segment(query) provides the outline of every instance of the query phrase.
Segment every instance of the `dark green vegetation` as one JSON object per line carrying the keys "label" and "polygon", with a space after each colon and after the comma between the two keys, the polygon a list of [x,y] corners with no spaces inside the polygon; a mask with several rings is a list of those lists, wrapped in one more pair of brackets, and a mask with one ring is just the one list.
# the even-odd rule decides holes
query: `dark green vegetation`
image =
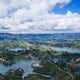
{"label": "dark green vegetation", "polygon": [[66,73],[66,72],[62,70],[62,69],[52,62],[50,61],[43,61],[42,60],[41,65],[44,67],[36,68],[33,70],[39,74],[45,74],[49,76],[50,77],[52,78],[50,79],[59,80],[71,80],[71,77],[67,74]]}
{"label": "dark green vegetation", "polygon": [[[26,34],[9,34],[4,33],[0,34],[0,63],[1,61],[4,65],[9,66],[15,63],[16,60],[23,59],[37,59],[41,62],[39,63],[40,67],[37,67],[32,70],[37,74],[30,74],[23,79],[22,78],[22,76],[24,72],[22,69],[19,69],[11,70],[7,72],[0,75],[0,80],[76,80],[80,80],[80,72],[77,71],[77,68],[80,68],[80,55],[79,53],[75,53],[73,54],[68,52],[62,51],[53,50],[49,48],[48,49],[43,47],[42,45],[48,46],[65,47],[71,48],[80,49],[80,33],[72,34],[67,34],[69,33],[63,34]],[[23,50],[16,50],[20,48]]]}
{"label": "dark green vegetation", "polygon": [[45,77],[38,74],[34,74],[30,75],[23,80],[52,80],[50,79]]}
{"label": "dark green vegetation", "polygon": [[24,72],[23,70],[19,68],[20,69],[11,70],[6,73],[0,74],[0,80],[22,80],[22,76]]}

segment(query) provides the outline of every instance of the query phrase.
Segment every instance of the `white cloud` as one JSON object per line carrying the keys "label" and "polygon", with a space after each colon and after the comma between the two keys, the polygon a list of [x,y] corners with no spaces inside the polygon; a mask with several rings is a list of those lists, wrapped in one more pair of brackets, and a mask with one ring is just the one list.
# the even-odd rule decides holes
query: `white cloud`
{"label": "white cloud", "polygon": [[9,8],[8,4],[6,4],[4,0],[0,0],[0,17],[3,17],[7,15],[8,14],[8,10]]}
{"label": "white cloud", "polygon": [[[20,33],[47,33],[47,32],[51,33],[57,31],[57,32],[62,31],[74,31],[76,32],[80,30],[80,15],[76,13],[72,13],[71,11],[68,11],[66,15],[62,15],[51,13],[50,15],[48,11],[58,3],[59,4],[61,4],[61,8],[62,7],[70,2],[72,0],[1,0],[0,3],[0,8],[1,10],[3,6],[4,9],[1,11],[0,12],[0,17],[3,17],[1,18],[0,19],[0,26],[1,28],[2,26],[6,27],[1,29],[0,27],[0,30],[0,32],[5,32]],[[6,1],[8,2],[5,2]]]}

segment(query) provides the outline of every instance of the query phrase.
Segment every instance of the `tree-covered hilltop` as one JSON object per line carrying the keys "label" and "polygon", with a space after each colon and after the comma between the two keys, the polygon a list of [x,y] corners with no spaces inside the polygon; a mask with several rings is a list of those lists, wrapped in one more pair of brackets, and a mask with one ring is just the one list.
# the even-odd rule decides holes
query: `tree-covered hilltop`
{"label": "tree-covered hilltop", "polygon": [[18,69],[10,70],[8,72],[1,74],[0,75],[0,80],[22,80],[22,76],[24,72],[23,69],[19,68]]}

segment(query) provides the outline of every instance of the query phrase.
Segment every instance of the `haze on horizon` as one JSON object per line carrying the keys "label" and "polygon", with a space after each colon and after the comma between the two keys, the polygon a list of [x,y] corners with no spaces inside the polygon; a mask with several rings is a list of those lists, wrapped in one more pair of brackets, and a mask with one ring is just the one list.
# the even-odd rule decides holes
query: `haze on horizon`
{"label": "haze on horizon", "polygon": [[80,0],[0,0],[0,33],[18,33],[16,34],[23,33],[63,33],[70,32],[68,33],[75,32],[80,32]]}

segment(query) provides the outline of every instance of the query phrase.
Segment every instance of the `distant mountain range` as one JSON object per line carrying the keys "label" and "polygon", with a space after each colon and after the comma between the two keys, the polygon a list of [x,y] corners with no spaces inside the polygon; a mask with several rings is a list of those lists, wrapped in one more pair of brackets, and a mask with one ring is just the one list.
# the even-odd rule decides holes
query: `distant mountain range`
{"label": "distant mountain range", "polygon": [[35,38],[33,39],[38,38],[48,38],[61,39],[67,39],[65,38],[70,39],[80,39],[80,33],[62,33],[48,34],[16,34],[4,33],[0,33],[0,40],[7,39],[16,39],[20,38],[23,39],[28,38],[32,39]]}

